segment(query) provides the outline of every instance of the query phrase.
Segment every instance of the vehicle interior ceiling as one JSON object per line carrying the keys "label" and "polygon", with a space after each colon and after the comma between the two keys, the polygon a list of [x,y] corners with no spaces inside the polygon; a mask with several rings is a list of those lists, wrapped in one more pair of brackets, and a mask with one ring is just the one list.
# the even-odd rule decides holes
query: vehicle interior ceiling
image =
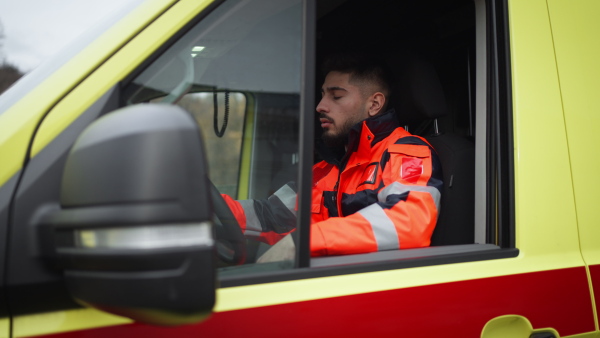
{"label": "vehicle interior ceiling", "polygon": [[[444,188],[441,213],[432,240],[432,246],[474,243],[474,182],[475,84],[475,6],[473,0],[444,0],[412,1],[375,0],[367,2],[357,0],[317,1],[317,42],[316,51],[317,65],[321,65],[328,55],[344,52],[364,52],[382,55],[393,73],[394,82],[389,106],[395,109],[401,124],[414,134],[425,137],[438,151],[444,170]],[[462,153],[461,157],[450,160],[442,159],[444,144],[438,145],[434,136],[438,135],[452,135],[450,154]],[[317,86],[316,100],[320,98],[320,88],[325,76],[317,68],[316,79]],[[320,123],[315,123],[315,137],[319,139],[321,132]],[[425,76],[420,72],[412,72],[416,68],[426,69]],[[325,266],[330,264],[323,262],[316,265]],[[467,162],[457,166],[456,161]],[[452,187],[452,181],[460,183]],[[462,181],[468,181],[461,188]],[[315,161],[320,159],[315,154]]]}
{"label": "vehicle interior ceiling", "polygon": [[[411,59],[417,58],[429,63],[435,68],[444,92],[448,114],[438,120],[441,129],[469,137],[473,137],[474,114],[470,113],[474,100],[474,95],[469,94],[473,89],[474,75],[475,13],[473,0],[447,0],[409,1],[375,0],[367,2],[356,0],[345,0],[331,1],[317,1],[317,66],[329,55],[342,52],[354,52],[358,51],[383,55],[392,71],[396,82],[401,81],[404,70]],[[402,123],[408,125],[411,132],[421,135],[425,135],[432,130],[429,122],[422,125],[424,119],[412,116],[403,119],[402,106],[397,101],[399,83],[395,83],[392,101]],[[317,68],[316,81],[317,100],[320,98],[320,85],[325,77]],[[318,136],[322,131],[317,127]]]}

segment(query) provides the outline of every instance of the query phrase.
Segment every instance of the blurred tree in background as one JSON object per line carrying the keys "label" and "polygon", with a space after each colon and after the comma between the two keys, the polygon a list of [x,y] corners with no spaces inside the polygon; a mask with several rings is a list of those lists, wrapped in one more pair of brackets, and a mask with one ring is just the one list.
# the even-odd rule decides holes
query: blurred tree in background
{"label": "blurred tree in background", "polygon": [[0,94],[7,89],[23,75],[16,67],[6,62],[3,50],[4,32],[3,27],[0,21]]}
{"label": "blurred tree in background", "polygon": [[23,75],[17,68],[13,66],[2,61],[0,64],[0,93],[4,92],[7,89]]}

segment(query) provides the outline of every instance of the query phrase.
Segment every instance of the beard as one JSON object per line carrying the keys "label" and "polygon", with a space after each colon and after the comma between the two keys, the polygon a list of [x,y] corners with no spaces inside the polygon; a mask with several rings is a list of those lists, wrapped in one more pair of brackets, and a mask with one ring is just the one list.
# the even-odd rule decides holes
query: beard
{"label": "beard", "polygon": [[322,139],[326,146],[333,148],[338,148],[346,146],[348,142],[348,136],[350,131],[356,122],[348,120],[343,124],[335,135],[326,130],[322,135]]}

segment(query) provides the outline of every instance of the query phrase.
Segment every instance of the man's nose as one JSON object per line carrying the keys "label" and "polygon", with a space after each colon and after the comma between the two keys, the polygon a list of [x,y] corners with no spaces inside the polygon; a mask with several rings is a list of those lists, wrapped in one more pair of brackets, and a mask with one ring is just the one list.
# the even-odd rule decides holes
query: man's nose
{"label": "man's nose", "polygon": [[316,107],[316,112],[319,113],[327,113],[328,111],[326,104],[322,101],[324,101],[323,98],[322,98],[319,103]]}

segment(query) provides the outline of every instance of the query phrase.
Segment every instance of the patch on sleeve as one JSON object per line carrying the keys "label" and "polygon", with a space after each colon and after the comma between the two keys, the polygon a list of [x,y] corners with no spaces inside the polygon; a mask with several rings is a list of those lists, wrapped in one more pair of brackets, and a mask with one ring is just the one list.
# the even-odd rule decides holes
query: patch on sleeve
{"label": "patch on sleeve", "polygon": [[423,172],[423,163],[422,159],[418,158],[412,158],[405,157],[402,158],[401,173],[401,178],[411,183],[416,183]]}

